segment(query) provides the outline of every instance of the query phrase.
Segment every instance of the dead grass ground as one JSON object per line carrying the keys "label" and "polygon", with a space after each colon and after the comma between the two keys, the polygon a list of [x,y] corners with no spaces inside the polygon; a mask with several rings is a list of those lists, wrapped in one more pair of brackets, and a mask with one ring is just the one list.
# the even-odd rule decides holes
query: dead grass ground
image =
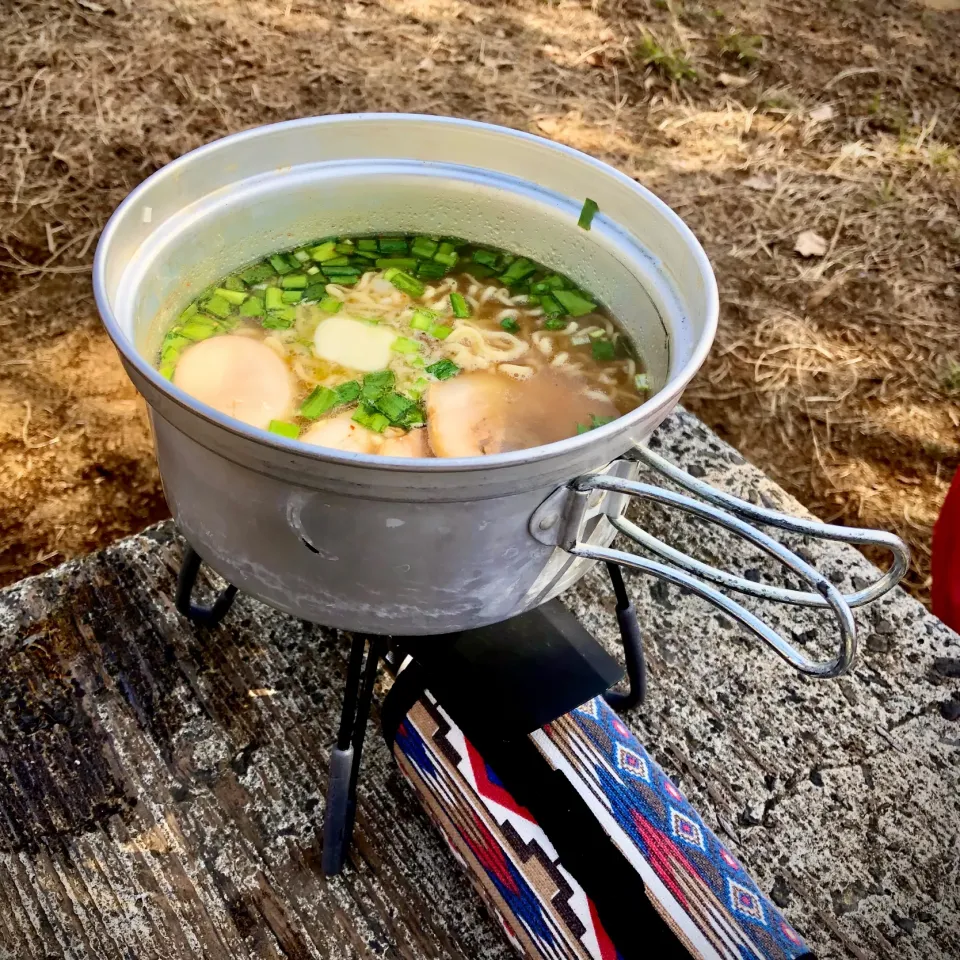
{"label": "dead grass ground", "polygon": [[[960,17],[954,0],[855,3],[850,0],[611,0],[471,0],[379,0],[368,2],[220,0],[6,0],[0,31],[0,193],[0,581],[10,581],[102,544],[165,514],[143,414],[98,323],[88,280],[92,251],[105,218],[130,188],[164,163],[203,142],[251,125],[304,115],[359,110],[407,110],[460,115],[537,132],[603,157],[654,189],[686,218],[708,248],[720,281],[724,315],[715,352],[685,402],[824,519],[896,529],[916,548],[911,587],[926,599],[930,527],[960,457],[960,160]],[[794,250],[803,232],[815,232],[810,257]]]}

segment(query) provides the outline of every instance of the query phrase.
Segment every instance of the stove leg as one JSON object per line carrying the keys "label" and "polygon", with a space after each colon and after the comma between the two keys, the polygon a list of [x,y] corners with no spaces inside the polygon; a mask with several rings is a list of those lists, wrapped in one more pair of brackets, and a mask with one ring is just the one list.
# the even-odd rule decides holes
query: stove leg
{"label": "stove leg", "polygon": [[200,557],[188,544],[185,549],[178,580],[175,601],[176,608],[181,614],[197,624],[209,627],[216,626],[228,612],[237,594],[237,587],[229,585],[210,607],[192,603],[192,594],[202,561]]}
{"label": "stove leg", "polygon": [[617,564],[608,562],[607,567],[617,599],[616,613],[624,649],[625,663],[629,684],[628,691],[622,692],[612,689],[604,693],[604,698],[609,705],[617,710],[628,709],[643,703],[646,695],[646,666],[641,634],[634,607],[627,594],[621,571]]}
{"label": "stove leg", "polygon": [[358,635],[352,639],[343,703],[337,740],[331,755],[323,834],[322,869],[326,877],[341,873],[352,834],[356,808],[356,791],[365,734],[379,662],[387,648],[384,638],[370,638],[368,652],[364,663],[365,637]]}

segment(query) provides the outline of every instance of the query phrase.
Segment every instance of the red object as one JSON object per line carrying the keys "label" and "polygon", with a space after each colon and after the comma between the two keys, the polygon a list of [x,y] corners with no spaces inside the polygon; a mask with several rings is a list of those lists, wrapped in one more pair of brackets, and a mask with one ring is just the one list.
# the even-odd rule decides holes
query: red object
{"label": "red object", "polygon": [[955,630],[960,632],[960,469],[954,478],[938,519],[934,527],[932,545],[932,602],[934,614]]}

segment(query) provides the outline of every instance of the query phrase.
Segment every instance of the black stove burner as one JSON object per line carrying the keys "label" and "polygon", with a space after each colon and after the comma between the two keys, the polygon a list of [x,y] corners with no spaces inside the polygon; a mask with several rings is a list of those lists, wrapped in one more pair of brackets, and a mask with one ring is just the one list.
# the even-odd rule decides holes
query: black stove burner
{"label": "black stove burner", "polygon": [[[408,655],[424,670],[428,687],[441,704],[455,698],[460,709],[483,719],[492,735],[504,739],[528,734],[601,693],[614,709],[626,709],[643,702],[647,688],[642,639],[634,608],[628,597],[619,566],[606,563],[616,597],[616,613],[622,639],[629,687],[624,693],[611,688],[623,675],[623,670],[558,599],[508,620],[491,626],[445,635],[408,638],[353,634],[337,741],[332,751],[324,825],[322,868],[328,877],[339,873],[343,866],[355,816],[357,779],[378,665],[390,653],[387,664],[397,668]],[[185,550],[176,593],[176,607],[181,614],[199,625],[213,627],[223,619],[236,597],[237,588],[230,584],[209,607],[193,604],[192,595],[202,560],[189,545]]]}

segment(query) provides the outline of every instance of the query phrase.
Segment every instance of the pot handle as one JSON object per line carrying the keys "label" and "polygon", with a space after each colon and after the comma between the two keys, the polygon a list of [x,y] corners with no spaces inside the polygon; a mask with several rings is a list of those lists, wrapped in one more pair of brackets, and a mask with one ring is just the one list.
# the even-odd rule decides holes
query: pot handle
{"label": "pot handle", "polygon": [[[686,473],[646,447],[636,447],[626,459],[639,461],[678,485],[701,497],[706,503],[660,487],[608,474],[585,475],[565,489],[562,507],[551,496],[532,517],[531,532],[541,541],[554,543],[572,554],[588,559],[617,563],[647,573],[686,589],[712,603],[771,646],[777,654],[801,672],[819,678],[834,678],[848,671],[857,654],[856,627],[851,608],[866,604],[887,592],[901,580],[909,564],[909,548],[898,536],[880,531],[853,529],[798,518],[750,504],[716,489]],[[659,540],[622,516],[623,497],[616,497],[616,505],[605,506],[605,493],[636,497],[670,506],[724,527],[768,553],[813,587],[809,593],[757,583],[705,564]],[[893,554],[892,568],[875,582],[847,597],[798,555],[747,521],[827,540],[885,547]],[[840,630],[838,655],[827,661],[811,661],[760,618],[704,581],[755,597],[797,605],[832,609]],[[616,530],[673,566],[623,551],[589,543],[584,531],[597,513],[603,514]]]}

